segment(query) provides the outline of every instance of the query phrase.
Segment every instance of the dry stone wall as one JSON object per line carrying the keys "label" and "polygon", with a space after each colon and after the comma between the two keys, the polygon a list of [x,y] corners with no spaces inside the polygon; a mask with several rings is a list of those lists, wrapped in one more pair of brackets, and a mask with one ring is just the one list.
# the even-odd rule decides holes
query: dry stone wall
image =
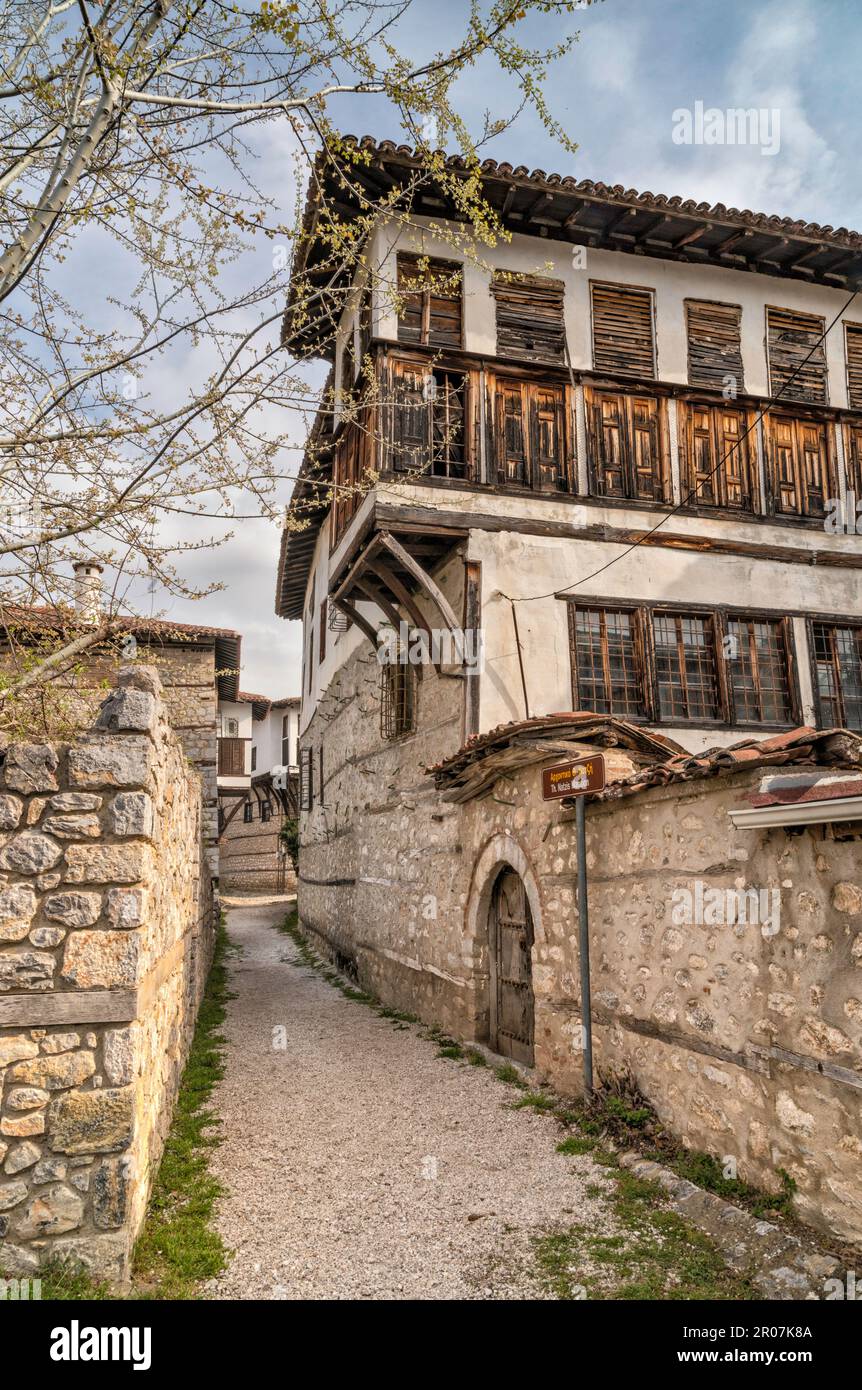
{"label": "dry stone wall", "polygon": [[0,1268],[7,1274],[29,1274],[54,1255],[80,1262],[97,1276],[123,1283],[163,1144],[212,954],[215,906],[204,829],[201,784],[169,722],[155,668],[125,667],[88,733],[69,745],[15,743],[5,749],[0,788]]}
{"label": "dry stone wall", "polygon": [[281,830],[285,818],[279,813],[274,813],[269,821],[261,821],[259,804],[253,797],[250,802],[254,813],[254,820],[246,823],[241,809],[235,814],[219,839],[219,884],[223,892],[256,893],[292,893],[296,887],[296,877],[291,860],[282,853]]}

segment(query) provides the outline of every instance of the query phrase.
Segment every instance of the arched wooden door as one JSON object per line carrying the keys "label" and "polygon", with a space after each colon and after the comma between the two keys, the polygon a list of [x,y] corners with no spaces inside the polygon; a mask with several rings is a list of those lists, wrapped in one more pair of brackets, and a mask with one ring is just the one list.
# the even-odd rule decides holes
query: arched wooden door
{"label": "arched wooden door", "polygon": [[493,892],[489,924],[490,948],[490,1047],[499,1053],[527,1065],[532,1065],[534,1060],[534,1002],[532,972],[533,923],[523,881],[512,869],[506,869],[499,876]]}

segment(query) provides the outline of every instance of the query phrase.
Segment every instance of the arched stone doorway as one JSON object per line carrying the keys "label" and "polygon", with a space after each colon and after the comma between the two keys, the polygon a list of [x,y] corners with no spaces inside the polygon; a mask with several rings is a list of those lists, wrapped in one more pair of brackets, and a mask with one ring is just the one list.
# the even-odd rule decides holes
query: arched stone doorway
{"label": "arched stone doorway", "polygon": [[518,873],[508,865],[500,870],[494,884],[488,916],[489,967],[489,1045],[495,1052],[531,1067],[534,1061],[534,1027],[535,1013],[532,971],[532,953],[534,942],[533,918],[524,882]]}

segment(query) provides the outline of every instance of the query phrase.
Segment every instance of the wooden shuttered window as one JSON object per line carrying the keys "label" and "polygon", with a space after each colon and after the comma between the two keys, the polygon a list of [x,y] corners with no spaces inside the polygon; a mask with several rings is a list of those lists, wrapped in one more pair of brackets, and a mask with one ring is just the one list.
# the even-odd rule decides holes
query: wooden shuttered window
{"label": "wooden shuttered window", "polygon": [[767,339],[771,396],[783,399],[828,404],[826,353],[824,340],[825,320],[821,317],[778,308],[767,307]]}
{"label": "wooden shuttered window", "polygon": [[845,324],[845,345],[848,403],[851,409],[862,410],[862,324]]}
{"label": "wooden shuttered window", "polygon": [[390,366],[390,456],[393,469],[458,479],[471,479],[474,430],[470,414],[472,399],[470,374],[445,368],[434,368],[395,360]]}
{"label": "wooden shuttered window", "polygon": [[319,611],[319,633],[318,664],[322,664],[325,660],[327,643],[327,629],[328,601],[325,596],[321,601]]}
{"label": "wooden shuttered window", "polygon": [[679,401],[678,406],[678,427],[681,458],[683,502],[692,505],[753,511],[757,494],[755,434],[747,412],[736,407]]}
{"label": "wooden shuttered window", "polygon": [[566,412],[567,396],[565,387],[498,378],[495,387],[495,422],[497,481],[501,486],[514,485],[539,491],[572,492],[572,473]]}
{"label": "wooden shuttered window", "polygon": [[685,300],[688,347],[688,376],[689,384],[721,390],[727,386],[730,378],[737,394],[744,390],[743,367],[741,347],[741,310],[739,306],[699,300]]}
{"label": "wooden shuttered window", "polygon": [[593,283],[591,287],[592,301],[593,356],[595,370],[613,375],[624,374],[653,379],[656,375],[653,298],[652,291],[622,286]]}
{"label": "wooden shuttered window", "polygon": [[536,276],[516,276],[507,272],[497,272],[493,279],[491,289],[496,309],[497,355],[501,357],[513,357],[535,361],[563,363],[566,358],[564,316],[564,285],[562,281]]}
{"label": "wooden shuttered window", "polygon": [[845,455],[847,474],[847,484],[848,490],[853,492],[857,508],[862,504],[862,423],[847,421],[844,427]]}
{"label": "wooden shuttered window", "polygon": [[399,253],[397,259],[399,311],[398,318],[398,341],[434,346],[460,348],[462,344],[462,269],[459,263]]}
{"label": "wooden shuttered window", "polygon": [[332,511],[332,546],[336,546],[362,502],[368,471],[373,467],[373,421],[376,417],[370,408],[366,407],[359,411],[357,417],[347,425],[339,441],[335,454],[333,480],[334,492]]}
{"label": "wooden shuttered window", "polygon": [[775,514],[822,518],[826,513],[827,500],[837,496],[831,425],[816,420],[775,414],[771,412],[764,416],[763,422],[766,447],[771,509]]}
{"label": "wooden shuttered window", "polygon": [[588,448],[593,490],[599,496],[661,502],[670,501],[670,476],[666,421],[666,405],[664,399],[624,393],[585,388]]}

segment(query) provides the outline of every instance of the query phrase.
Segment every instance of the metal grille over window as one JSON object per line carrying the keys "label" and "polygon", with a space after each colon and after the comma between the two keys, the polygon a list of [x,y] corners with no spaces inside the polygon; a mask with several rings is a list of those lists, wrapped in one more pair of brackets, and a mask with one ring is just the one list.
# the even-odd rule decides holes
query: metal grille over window
{"label": "metal grille over window", "polygon": [[536,276],[517,275],[507,272],[496,272],[492,284],[492,294],[496,303],[497,352],[500,357],[514,357],[544,362],[565,362],[564,285],[562,281]]}
{"label": "metal grille over window", "polygon": [[730,377],[736,393],[744,391],[743,363],[741,348],[741,310],[739,306],[696,300],[686,300],[686,313],[688,340],[688,374],[690,384],[721,390],[726,386]]}
{"label": "metal grille over window", "polygon": [[862,731],[862,628],[841,627],[815,623],[813,627],[814,651],[821,724],[825,727],[843,727],[856,731]]}
{"label": "metal grille over window", "polygon": [[388,740],[395,740],[414,731],[416,710],[416,672],[414,667],[407,662],[393,661],[380,666],[380,724],[381,736]]}
{"label": "metal grille over window", "polygon": [[738,722],[785,723],[791,720],[792,707],[787,654],[783,623],[779,621],[730,618],[727,629],[727,643],[734,716]]}
{"label": "metal grille over window", "polygon": [[824,335],[825,321],[822,317],[769,307],[767,311],[767,327],[770,385],[770,390],[773,397],[806,402],[827,403],[827,373]]}
{"label": "metal grille over window", "polygon": [[639,635],[636,630],[636,618],[633,613],[598,609],[576,608],[571,604],[569,614],[575,656],[574,667],[576,674],[576,708],[605,714],[640,717],[645,713],[639,667],[641,663]]}
{"label": "metal grille over window", "polygon": [[300,750],[300,809],[308,811],[312,810],[313,798],[313,751],[310,747]]}
{"label": "metal grille over window", "polygon": [[599,372],[632,374],[647,378],[654,378],[656,374],[652,292],[613,285],[592,284],[593,345],[594,367]]}
{"label": "metal grille over window", "polygon": [[653,622],[657,684],[660,714],[664,719],[698,720],[715,720],[719,717],[720,705],[713,620],[707,616],[676,614],[655,614]]}

